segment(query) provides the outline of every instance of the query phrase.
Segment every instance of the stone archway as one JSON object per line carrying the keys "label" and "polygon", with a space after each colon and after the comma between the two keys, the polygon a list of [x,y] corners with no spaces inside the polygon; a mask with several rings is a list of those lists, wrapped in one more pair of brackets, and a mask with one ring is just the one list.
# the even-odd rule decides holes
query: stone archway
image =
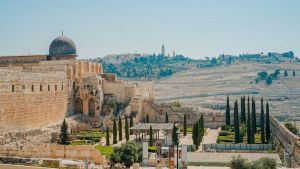
{"label": "stone archway", "polygon": [[92,97],[90,100],[89,98],[88,108],[89,106],[89,111],[88,115],[92,117],[96,116],[95,115],[95,101]]}
{"label": "stone archway", "polygon": [[75,114],[82,114],[83,112],[83,100],[81,98],[77,98],[75,102]]}

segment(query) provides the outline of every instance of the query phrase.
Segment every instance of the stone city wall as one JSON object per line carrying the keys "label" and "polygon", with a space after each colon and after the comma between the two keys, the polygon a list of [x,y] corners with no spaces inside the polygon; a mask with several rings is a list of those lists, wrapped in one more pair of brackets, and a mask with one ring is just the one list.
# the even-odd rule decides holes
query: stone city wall
{"label": "stone city wall", "polygon": [[87,159],[97,164],[103,164],[105,160],[103,156],[101,156],[100,152],[96,150],[94,146],[90,145],[80,145],[76,146],[70,145],[68,146],[52,144],[43,144],[45,145],[35,146],[28,146],[20,148],[19,148],[12,146],[0,146],[0,156],[11,157],[33,158],[57,158],[70,159],[85,160]]}
{"label": "stone city wall", "polygon": [[43,126],[55,122],[64,118],[67,112],[69,86],[68,81],[64,80],[64,73],[34,73],[19,71],[0,71],[0,133],[12,131],[30,129]]}

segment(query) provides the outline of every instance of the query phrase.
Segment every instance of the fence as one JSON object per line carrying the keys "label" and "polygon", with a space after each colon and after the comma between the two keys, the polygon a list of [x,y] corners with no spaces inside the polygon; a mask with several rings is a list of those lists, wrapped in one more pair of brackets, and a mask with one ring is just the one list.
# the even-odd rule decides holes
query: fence
{"label": "fence", "polygon": [[216,151],[233,150],[250,151],[259,151],[257,150],[263,151],[274,150],[275,146],[272,144],[245,144],[242,143],[238,144],[203,144],[203,150],[206,151],[211,151],[216,150]]}

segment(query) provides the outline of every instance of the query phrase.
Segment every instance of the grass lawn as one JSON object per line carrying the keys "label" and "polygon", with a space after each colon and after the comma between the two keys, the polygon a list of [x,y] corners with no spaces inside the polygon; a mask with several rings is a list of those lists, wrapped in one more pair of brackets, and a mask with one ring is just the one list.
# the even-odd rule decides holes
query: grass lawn
{"label": "grass lawn", "polygon": [[[192,127],[187,127],[187,133],[192,133]],[[183,133],[183,127],[180,127],[180,132]]]}
{"label": "grass lawn", "polygon": [[99,152],[100,150],[101,155],[110,156],[111,152],[112,154],[112,149],[114,149],[110,146],[96,146],[96,148]]}

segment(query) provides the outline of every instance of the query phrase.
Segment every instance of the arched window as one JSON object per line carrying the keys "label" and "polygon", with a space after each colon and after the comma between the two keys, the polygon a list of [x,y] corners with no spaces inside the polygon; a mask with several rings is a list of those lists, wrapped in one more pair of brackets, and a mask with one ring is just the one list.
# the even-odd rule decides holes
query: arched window
{"label": "arched window", "polygon": [[42,85],[40,85],[40,91],[44,90],[42,89]]}
{"label": "arched window", "polygon": [[50,91],[50,85],[48,85],[48,91]]}
{"label": "arched window", "polygon": [[34,90],[34,86],[33,84],[31,90],[32,88],[32,93]]}
{"label": "arched window", "polygon": [[12,85],[12,92],[15,92],[15,87],[16,86]]}

